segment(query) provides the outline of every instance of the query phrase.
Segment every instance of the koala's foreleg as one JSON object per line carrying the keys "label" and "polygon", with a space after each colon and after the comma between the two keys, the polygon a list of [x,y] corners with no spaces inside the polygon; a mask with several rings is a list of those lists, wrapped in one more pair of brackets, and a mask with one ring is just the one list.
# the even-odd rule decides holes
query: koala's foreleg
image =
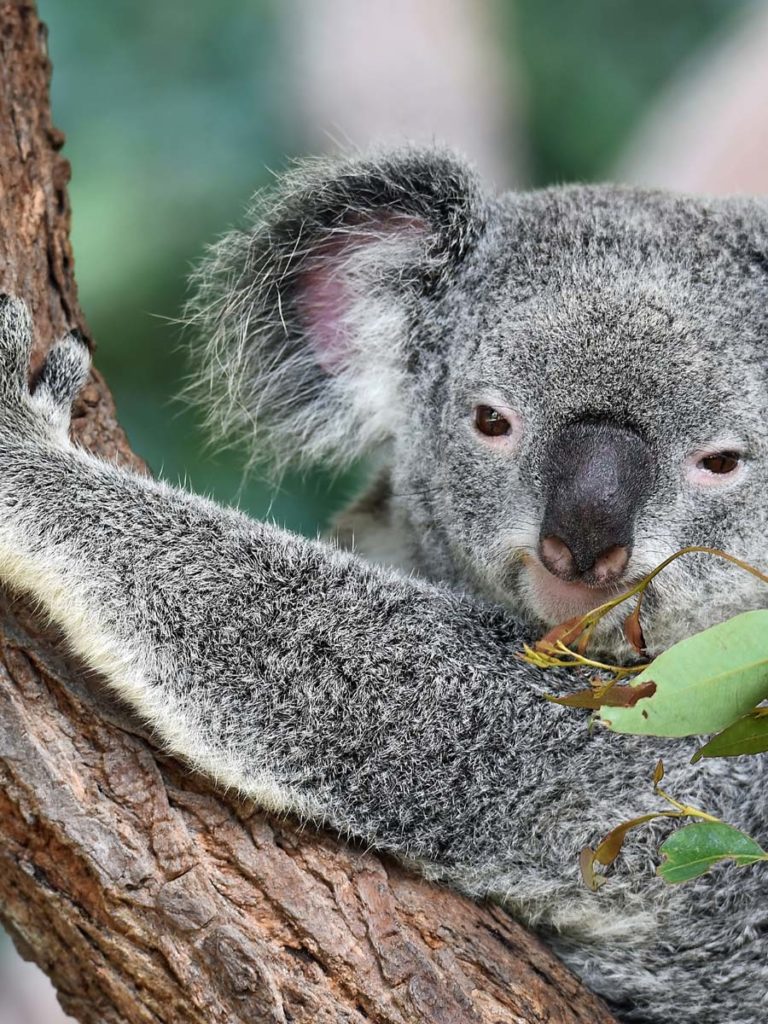
{"label": "koala's foreleg", "polygon": [[[539,808],[538,784],[542,801],[553,799],[552,780],[566,771],[569,757],[588,742],[583,725],[542,701],[539,673],[517,660],[522,629],[501,611],[471,602],[441,587],[367,565],[348,553],[286,533],[178,489],[121,469],[73,446],[65,435],[69,402],[87,373],[87,351],[72,337],[54,347],[33,395],[27,387],[29,328],[23,304],[7,299],[0,310],[0,458],[0,578],[32,596],[62,628],[71,646],[145,718],[166,746],[206,772],[273,807],[297,811],[399,852],[450,863],[489,863],[504,849],[504,888],[525,856],[519,846]],[[523,780],[528,795],[525,812],[518,806],[517,789]],[[568,793],[556,797],[567,816]],[[477,885],[496,888],[490,874]]]}

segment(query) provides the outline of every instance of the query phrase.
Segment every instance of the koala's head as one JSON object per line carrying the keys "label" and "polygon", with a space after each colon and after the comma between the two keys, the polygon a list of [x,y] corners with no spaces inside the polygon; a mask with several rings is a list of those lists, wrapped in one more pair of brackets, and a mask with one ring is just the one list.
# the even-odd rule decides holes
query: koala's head
{"label": "koala's head", "polygon": [[[342,462],[378,449],[390,467],[393,511],[410,529],[421,565],[511,606],[536,626],[553,625],[606,601],[684,545],[720,547],[765,569],[768,559],[768,209],[754,200],[706,200],[611,186],[555,188],[533,193],[487,197],[464,165],[442,151],[407,151],[387,156],[308,164],[286,177],[276,198],[259,201],[253,229],[229,235],[215,247],[199,273],[193,311],[203,336],[198,392],[222,433],[254,433],[283,461],[323,458]],[[677,561],[656,580],[645,602],[644,629],[652,651],[747,608],[768,606],[768,587],[724,562],[696,554]],[[602,644],[622,655],[621,610],[603,625]]]}

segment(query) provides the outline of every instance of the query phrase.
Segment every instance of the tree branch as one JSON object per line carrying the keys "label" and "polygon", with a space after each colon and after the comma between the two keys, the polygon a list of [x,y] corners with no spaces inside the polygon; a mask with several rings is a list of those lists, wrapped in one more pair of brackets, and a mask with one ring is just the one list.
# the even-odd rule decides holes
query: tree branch
{"label": "tree branch", "polygon": [[[232,1024],[236,1022],[424,1024],[611,1023],[607,1013],[544,947],[496,907],[482,907],[413,876],[388,860],[264,815],[249,804],[216,792],[211,783],[153,750],[145,735],[83,666],[66,658],[62,643],[19,599],[4,597],[0,606],[0,914],[21,952],[51,976],[65,1010],[82,1022],[149,1024]],[[29,300],[40,338],[50,342],[68,326],[87,331],[77,300],[69,238],[68,164],[59,154],[63,139],[50,122],[45,33],[29,1],[0,0],[0,266],[3,288]],[[95,373],[78,404],[73,429],[81,442],[96,452],[140,467],[115,419],[113,404],[103,380]]]}

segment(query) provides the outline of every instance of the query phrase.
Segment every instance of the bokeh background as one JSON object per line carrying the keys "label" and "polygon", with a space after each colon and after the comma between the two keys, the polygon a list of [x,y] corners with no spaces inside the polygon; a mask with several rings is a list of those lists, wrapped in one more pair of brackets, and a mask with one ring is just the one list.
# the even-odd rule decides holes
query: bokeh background
{"label": "bokeh background", "polygon": [[[238,221],[248,198],[298,155],[390,138],[442,139],[465,151],[497,186],[520,188],[574,180],[622,179],[699,191],[768,192],[768,5],[746,0],[380,0],[46,0],[39,0],[41,15],[49,24],[54,120],[67,134],[66,154],[72,163],[73,238],[81,300],[98,343],[97,361],[110,384],[133,445],[161,475],[313,535],[358,483],[361,469],[332,480],[321,472],[286,479],[277,494],[258,471],[243,479],[243,453],[207,451],[196,414],[176,401],[186,370],[181,334],[174,322],[182,309],[187,274],[207,242]],[[42,974],[20,960],[0,934],[0,1024],[55,1024],[64,1019]]]}

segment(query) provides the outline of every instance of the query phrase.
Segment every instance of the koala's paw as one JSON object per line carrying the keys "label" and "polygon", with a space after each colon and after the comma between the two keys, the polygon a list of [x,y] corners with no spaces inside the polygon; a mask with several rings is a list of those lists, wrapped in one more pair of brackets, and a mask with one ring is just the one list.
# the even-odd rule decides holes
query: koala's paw
{"label": "koala's paw", "polygon": [[30,317],[25,303],[12,297],[0,296],[0,387],[4,408],[4,419],[17,412],[23,417],[30,412],[46,427],[65,434],[68,429],[72,402],[86,382],[90,367],[90,352],[78,332],[70,333],[52,347],[41,370],[34,391],[30,394],[28,379],[32,332]]}
{"label": "koala's paw", "polygon": [[32,404],[39,411],[55,426],[66,432],[69,427],[71,408],[73,402],[87,381],[91,364],[90,351],[78,331],[73,331],[55,344],[49,352],[31,397]]}

